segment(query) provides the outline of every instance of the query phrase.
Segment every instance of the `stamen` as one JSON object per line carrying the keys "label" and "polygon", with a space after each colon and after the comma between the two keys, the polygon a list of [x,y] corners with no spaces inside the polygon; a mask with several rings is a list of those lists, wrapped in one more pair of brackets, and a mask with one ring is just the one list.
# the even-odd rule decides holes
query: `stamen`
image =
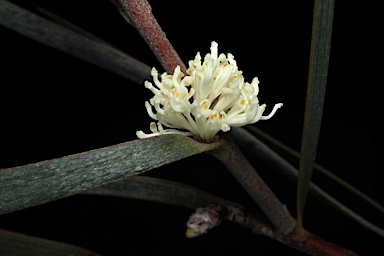
{"label": "stamen", "polygon": [[[211,52],[205,55],[203,63],[199,51],[196,55],[195,59],[188,62],[189,66],[186,72],[186,76],[181,72],[179,65],[175,68],[173,76],[163,72],[160,82],[157,70],[152,68],[151,73],[154,85],[146,80],[144,86],[154,93],[154,97],[145,103],[148,115],[153,119],[159,121],[150,123],[151,134],[146,134],[141,131],[135,133],[140,138],[146,138],[166,134],[177,134],[187,136],[198,136],[205,141],[212,141],[218,131],[228,132],[231,126],[241,126],[263,120],[270,119],[283,104],[276,104],[268,116],[262,116],[266,104],[260,106],[257,96],[259,92],[259,81],[257,77],[253,79],[251,84],[244,82],[243,72],[238,70],[237,64],[232,53],[218,55],[218,46],[216,42],[211,43]],[[163,125],[168,127],[164,130]],[[154,107],[156,113],[152,112]]]}

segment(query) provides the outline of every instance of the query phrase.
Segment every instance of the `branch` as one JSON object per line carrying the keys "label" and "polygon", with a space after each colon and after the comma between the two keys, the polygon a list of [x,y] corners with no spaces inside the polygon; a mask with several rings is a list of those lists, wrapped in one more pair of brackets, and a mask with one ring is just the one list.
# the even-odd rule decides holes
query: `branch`
{"label": "branch", "polygon": [[211,229],[219,225],[223,219],[231,221],[251,230],[255,234],[261,234],[269,237],[274,239],[274,232],[272,227],[268,220],[264,220],[265,216],[263,216],[264,218],[257,216],[248,212],[241,207],[229,204],[214,203],[204,207],[197,208],[195,212],[191,215],[187,223],[186,238],[193,238],[201,235],[207,233]]}
{"label": "branch", "polygon": [[358,255],[351,251],[324,240],[308,232],[306,233],[304,237],[299,237],[295,231],[287,235],[275,232],[268,222],[255,215],[248,212],[241,208],[230,205],[212,204],[203,208],[198,208],[190,217],[187,223],[188,228],[186,234],[187,238],[192,238],[203,234],[220,224],[223,219],[231,221],[250,230],[255,234],[261,234],[281,242],[286,245],[311,255],[326,256],[332,256],[336,255],[341,256],[353,256]]}
{"label": "branch", "polygon": [[227,220],[235,223],[249,230],[254,234],[267,236],[300,251],[306,252],[312,255],[356,255],[356,254],[331,243],[325,241],[307,231],[307,236],[303,238],[298,237],[295,231],[285,235],[277,232],[263,214],[255,214],[246,210],[243,206],[216,196],[189,185],[178,182],[143,176],[134,176],[126,179],[84,192],[83,194],[95,195],[112,196],[136,199],[162,203],[179,206],[191,209],[198,209],[192,215],[187,224],[188,229],[186,235],[189,238],[205,233],[219,224],[223,220]]}
{"label": "branch", "polygon": [[222,146],[215,150],[208,152],[209,153],[224,163],[237,180],[250,195],[271,221],[278,232],[286,235],[290,233],[294,230],[296,223],[294,219],[290,214],[285,205],[283,205],[265,183],[245,157],[230,136],[227,134],[221,139],[225,141]]}
{"label": "branch", "polygon": [[169,74],[173,74],[174,70],[179,65],[181,70],[186,75],[186,68],[184,64],[163,31],[152,13],[151,5],[145,0],[111,0],[121,14],[127,21],[129,23],[136,28],[155,55],[165,70]]}
{"label": "branch", "polygon": [[272,223],[274,227],[274,238],[288,245],[301,251],[309,253],[312,255],[356,255],[355,253],[346,249],[326,241],[308,232],[302,233],[297,232],[296,222],[286,208],[273,193],[257,173],[242,153],[229,134],[223,136],[224,143],[217,149],[207,152],[217,158],[224,163],[237,180],[248,193],[255,201]]}

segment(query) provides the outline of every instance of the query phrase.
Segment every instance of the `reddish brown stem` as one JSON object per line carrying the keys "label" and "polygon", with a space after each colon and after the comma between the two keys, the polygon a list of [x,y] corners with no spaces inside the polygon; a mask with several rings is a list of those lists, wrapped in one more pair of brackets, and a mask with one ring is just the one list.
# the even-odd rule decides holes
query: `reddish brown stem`
{"label": "reddish brown stem", "polygon": [[277,232],[284,234],[290,233],[294,230],[296,223],[295,219],[290,214],[285,205],[283,205],[261,178],[239,149],[233,139],[228,135],[224,135],[222,139],[226,142],[219,148],[208,153],[217,158],[224,163],[232,174],[263,211],[273,224]]}
{"label": "reddish brown stem", "polygon": [[276,233],[275,230],[270,223],[260,216],[257,216],[247,211],[240,206],[236,205],[214,203],[202,208],[198,208],[191,216],[187,224],[188,229],[186,234],[188,238],[191,238],[206,233],[211,229],[219,225],[223,219],[236,223],[252,231],[252,233],[259,235],[263,235],[279,241],[286,245],[311,255],[326,256],[354,256],[358,254],[329,242],[306,231],[303,237],[298,237],[296,230],[286,235],[280,233]]}
{"label": "reddish brown stem", "polygon": [[296,232],[291,234],[283,237],[277,237],[277,239],[291,247],[314,256],[355,256],[359,255],[354,252],[334,244],[326,241],[319,237],[312,234],[306,231],[304,237],[299,237]]}
{"label": "reddish brown stem", "polygon": [[115,4],[119,11],[128,22],[137,29],[157,58],[165,70],[169,74],[173,74],[175,68],[179,65],[183,73],[186,74],[186,68],[184,64],[163,31],[152,13],[151,5],[145,0],[111,0]]}
{"label": "reddish brown stem", "polygon": [[220,148],[207,152],[222,161],[242,186],[255,201],[272,223],[274,227],[272,230],[266,226],[260,225],[260,221],[255,221],[252,217],[232,219],[227,218],[251,229],[255,233],[263,234],[280,241],[289,246],[310,254],[322,256],[333,255],[348,256],[357,254],[346,249],[324,240],[308,232],[304,232],[300,237],[297,232],[296,220],[291,216],[285,205],[284,206],[269,188],[243,154],[230,136],[225,134],[222,138],[224,142]]}

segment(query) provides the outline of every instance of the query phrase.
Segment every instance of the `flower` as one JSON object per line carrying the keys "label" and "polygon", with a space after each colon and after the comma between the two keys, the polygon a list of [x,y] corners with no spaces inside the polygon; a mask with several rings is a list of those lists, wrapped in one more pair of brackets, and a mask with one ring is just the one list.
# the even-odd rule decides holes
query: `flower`
{"label": "flower", "polygon": [[[237,127],[255,123],[260,120],[270,119],[283,104],[281,103],[275,105],[271,113],[267,116],[263,116],[266,105],[260,105],[257,97],[259,90],[259,81],[256,76],[251,83],[244,82],[243,72],[238,70],[237,64],[232,53],[218,55],[218,46],[217,42],[211,42],[211,53],[206,55],[202,64],[199,51],[194,60],[189,61],[189,67],[186,75],[181,72],[179,65],[175,68],[173,76],[163,72],[159,81],[157,69],[153,68],[151,72],[153,79],[154,85],[150,82],[146,81],[144,86],[154,93],[154,97],[149,102],[145,101],[145,106],[150,117],[158,122],[150,123],[150,135],[138,130],[136,134],[140,139],[165,134],[180,134],[188,136],[197,136],[206,141],[211,142],[219,131],[227,132],[232,127]],[[163,126],[170,128],[165,130]]]}

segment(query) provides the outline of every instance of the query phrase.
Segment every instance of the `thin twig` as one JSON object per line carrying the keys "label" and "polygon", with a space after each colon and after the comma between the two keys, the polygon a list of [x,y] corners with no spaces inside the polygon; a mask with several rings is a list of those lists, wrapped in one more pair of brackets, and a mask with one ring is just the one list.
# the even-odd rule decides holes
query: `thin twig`
{"label": "thin twig", "polygon": [[306,252],[312,255],[327,255],[331,256],[337,255],[344,256],[357,254],[328,242],[308,232],[306,237],[302,238],[298,237],[294,231],[286,235],[280,233],[275,230],[265,216],[261,214],[257,215],[248,211],[242,206],[230,201],[221,198],[191,186],[182,183],[150,177],[140,176],[134,176],[117,182],[108,184],[98,188],[84,192],[84,194],[124,197],[168,204],[184,207],[191,209],[198,209],[192,215],[187,227],[194,229],[187,231],[186,235],[190,237],[205,233],[220,224],[221,220],[227,220],[235,223],[249,230],[254,234],[267,236],[300,251]]}
{"label": "thin twig", "polygon": [[296,222],[287,209],[279,200],[268,187],[242,153],[233,140],[227,133],[222,138],[226,143],[217,149],[207,152],[217,158],[224,163],[237,180],[255,201],[272,223],[274,227],[274,235],[276,239],[288,245],[301,251],[309,253],[312,255],[356,255],[354,252],[328,242],[308,232],[302,233],[297,232]]}
{"label": "thin twig", "polygon": [[131,25],[135,27],[153,52],[165,70],[169,74],[173,74],[174,70],[179,65],[181,70],[186,75],[186,68],[184,64],[161,28],[154,16],[153,16],[150,4],[145,0],[111,0],[122,15]]}
{"label": "thin twig", "polygon": [[261,234],[269,237],[274,238],[274,231],[271,225],[268,221],[254,215],[248,212],[244,209],[242,207],[238,207],[232,204],[225,204],[216,203],[203,207],[197,208],[195,212],[191,215],[187,223],[186,238],[193,238],[201,235],[207,233],[210,229],[214,228],[220,224],[223,219],[225,219],[238,224],[246,228],[251,230],[255,234]]}
{"label": "thin twig", "polygon": [[285,205],[283,205],[261,178],[239,149],[236,144],[230,136],[227,134],[221,139],[227,142],[217,149],[213,150],[207,153],[223,162],[242,186],[250,195],[271,221],[278,232],[286,235],[292,232],[296,226],[296,222],[289,212]]}

